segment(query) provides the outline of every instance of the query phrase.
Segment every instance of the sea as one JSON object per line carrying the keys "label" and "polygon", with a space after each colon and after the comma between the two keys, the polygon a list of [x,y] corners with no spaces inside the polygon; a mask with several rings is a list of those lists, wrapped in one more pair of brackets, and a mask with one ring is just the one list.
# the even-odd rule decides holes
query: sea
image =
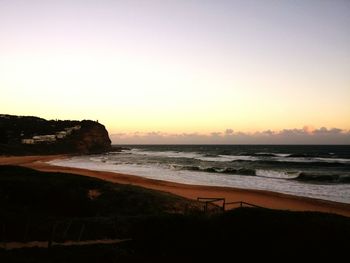
{"label": "sea", "polygon": [[264,190],[293,195],[345,203],[350,203],[350,145],[206,145],[120,145],[119,150],[97,155],[76,156],[66,159],[53,160],[49,163],[53,165],[122,173],[149,178],[186,184],[231,187],[236,188]]}

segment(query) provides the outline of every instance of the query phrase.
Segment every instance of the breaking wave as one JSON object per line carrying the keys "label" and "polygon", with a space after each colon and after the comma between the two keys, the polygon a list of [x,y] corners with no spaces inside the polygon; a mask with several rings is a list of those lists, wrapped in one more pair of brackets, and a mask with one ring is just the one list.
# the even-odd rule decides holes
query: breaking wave
{"label": "breaking wave", "polygon": [[339,175],[335,174],[331,175],[323,174],[315,174],[303,172],[299,174],[299,175],[295,180],[306,182],[310,182],[329,183],[333,183],[350,184],[350,175]]}

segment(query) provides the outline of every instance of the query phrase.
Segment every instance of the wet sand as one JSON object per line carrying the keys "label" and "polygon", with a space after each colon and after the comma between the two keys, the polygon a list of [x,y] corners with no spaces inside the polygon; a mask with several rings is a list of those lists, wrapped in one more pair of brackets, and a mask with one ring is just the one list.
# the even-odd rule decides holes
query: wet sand
{"label": "wet sand", "polygon": [[[42,156],[0,157],[0,164],[7,164],[24,166],[42,171],[53,172],[60,172],[76,174],[97,178],[111,182],[116,183],[138,185],[146,188],[158,190],[171,193],[191,199],[197,199],[197,197],[206,197],[225,198],[227,202],[242,201],[269,208],[297,211],[316,211],[334,213],[350,217],[350,204],[346,204],[334,202],[308,198],[289,195],[259,190],[250,190],[226,187],[204,186],[182,184],[158,180],[149,179],[137,176],[103,171],[96,171],[78,168],[62,167],[50,165],[46,162],[55,159],[70,157],[66,155],[55,155],[53,156]],[[225,208],[236,207],[231,205]]]}

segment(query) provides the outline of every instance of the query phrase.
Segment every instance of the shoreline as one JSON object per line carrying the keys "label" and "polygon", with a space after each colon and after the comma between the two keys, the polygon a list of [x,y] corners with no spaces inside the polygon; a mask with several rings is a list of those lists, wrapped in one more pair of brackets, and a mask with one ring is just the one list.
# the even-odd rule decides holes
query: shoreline
{"label": "shoreline", "polygon": [[[237,188],[213,186],[191,185],[159,180],[150,179],[134,175],[130,175],[112,172],[92,170],[51,165],[45,162],[53,160],[71,157],[71,155],[48,155],[44,156],[0,156],[0,165],[17,165],[27,167],[46,172],[54,172],[71,173],[96,178],[114,183],[129,184],[140,186],[146,188],[170,193],[190,199],[197,199],[197,197],[220,198],[225,198],[227,202],[243,201],[267,208],[296,211],[314,211],[338,214],[350,217],[350,204],[333,202],[325,200],[302,197],[262,190],[243,189]],[[238,206],[229,206],[228,209],[233,208]]]}

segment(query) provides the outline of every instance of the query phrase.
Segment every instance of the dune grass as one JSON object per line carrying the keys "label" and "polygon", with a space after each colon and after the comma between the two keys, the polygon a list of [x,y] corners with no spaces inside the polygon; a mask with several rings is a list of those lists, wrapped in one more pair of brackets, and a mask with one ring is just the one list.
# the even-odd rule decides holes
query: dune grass
{"label": "dune grass", "polygon": [[0,250],[0,262],[7,262],[141,262],[171,262],[227,259],[243,252],[246,259],[255,257],[260,250],[259,256],[264,257],[282,253],[294,255],[308,254],[317,256],[328,255],[339,255],[346,252],[350,244],[350,218],[337,215],[313,212],[295,212],[253,208],[241,208],[222,213],[208,214],[201,212],[198,203],[176,196],[131,185],[115,184],[92,178],[70,174],[41,172],[27,168],[12,166],[0,166],[0,242],[17,241],[26,242],[32,240],[52,240],[58,242],[66,240],[86,240],[112,238],[131,238],[128,242],[111,245],[90,245],[84,246],[19,249],[11,250]]}
{"label": "dune grass", "polygon": [[27,168],[15,166],[0,166],[0,241],[47,240],[51,234],[53,226],[55,230],[54,238],[77,239],[84,224],[84,235],[79,238],[87,239],[124,237],[131,222],[145,216],[169,213],[182,213],[187,209],[196,208],[195,202],[173,195],[130,185],[115,184],[96,179],[83,176],[61,173],[42,172]]}

